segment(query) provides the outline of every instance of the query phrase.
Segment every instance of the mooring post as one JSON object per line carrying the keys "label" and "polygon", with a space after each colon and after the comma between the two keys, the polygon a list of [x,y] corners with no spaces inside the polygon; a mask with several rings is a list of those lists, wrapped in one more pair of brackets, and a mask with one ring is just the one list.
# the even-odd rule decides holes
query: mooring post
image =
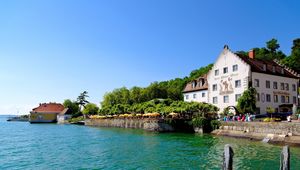
{"label": "mooring post", "polygon": [[234,153],[232,147],[228,144],[226,144],[224,148],[223,159],[223,170],[232,170],[233,168],[232,169],[233,165],[233,159]]}
{"label": "mooring post", "polygon": [[290,170],[290,153],[289,146],[284,146],[281,153],[280,162],[280,170]]}

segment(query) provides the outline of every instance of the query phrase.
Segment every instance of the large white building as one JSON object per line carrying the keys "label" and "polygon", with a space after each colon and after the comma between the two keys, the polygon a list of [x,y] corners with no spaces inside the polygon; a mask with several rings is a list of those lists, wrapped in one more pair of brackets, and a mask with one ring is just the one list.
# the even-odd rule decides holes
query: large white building
{"label": "large white building", "polygon": [[299,87],[299,81],[300,75],[274,61],[263,61],[256,59],[254,51],[250,51],[248,56],[241,56],[232,52],[226,45],[217,59],[209,73],[204,77],[198,79],[203,79],[206,77],[206,80],[202,80],[206,84],[201,89],[197,80],[193,81],[187,84],[183,92],[185,101],[192,101],[205,102],[213,104],[220,108],[221,111],[229,106],[236,106],[238,99],[242,95],[244,91],[248,89],[251,84],[257,91],[257,113],[265,113],[267,107],[272,107],[278,112],[287,112],[291,111],[293,104],[299,105],[297,88]]}

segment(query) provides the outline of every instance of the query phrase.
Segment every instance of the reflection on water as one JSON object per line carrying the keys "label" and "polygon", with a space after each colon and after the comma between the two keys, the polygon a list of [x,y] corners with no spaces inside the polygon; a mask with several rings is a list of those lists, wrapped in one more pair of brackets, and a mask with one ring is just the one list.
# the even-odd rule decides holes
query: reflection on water
{"label": "reflection on water", "polygon": [[[79,169],[83,168],[90,169],[183,169],[220,169],[222,162],[222,154],[225,143],[231,144],[235,152],[234,159],[234,165],[235,169],[279,169],[279,158],[282,147],[268,144],[261,142],[255,142],[243,139],[239,139],[224,137],[216,137],[209,135],[205,135],[174,133],[159,133],[147,132],[142,130],[109,128],[98,128],[69,125],[41,124],[32,124],[21,122],[8,122],[0,118],[0,169]],[[300,166],[300,149],[291,147],[291,154],[292,170]]]}

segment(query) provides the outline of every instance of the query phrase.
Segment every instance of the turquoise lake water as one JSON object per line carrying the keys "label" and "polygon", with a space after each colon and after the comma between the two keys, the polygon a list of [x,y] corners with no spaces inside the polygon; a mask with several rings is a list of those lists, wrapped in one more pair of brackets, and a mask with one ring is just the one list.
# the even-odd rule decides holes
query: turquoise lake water
{"label": "turquoise lake water", "polygon": [[[208,169],[220,169],[222,160],[222,153],[225,144],[231,144],[235,152],[234,161],[234,165],[235,169],[253,169],[257,170],[262,169],[279,169],[279,160],[282,147],[260,142],[255,142],[247,140],[224,137],[216,137],[209,135],[202,135],[175,133],[158,133],[146,132],[142,130],[109,128],[99,128],[71,125],[41,124],[30,124],[27,122],[6,122],[6,118],[0,117],[0,169],[107,169]],[[300,169],[300,148],[291,147],[291,165],[292,169]]]}

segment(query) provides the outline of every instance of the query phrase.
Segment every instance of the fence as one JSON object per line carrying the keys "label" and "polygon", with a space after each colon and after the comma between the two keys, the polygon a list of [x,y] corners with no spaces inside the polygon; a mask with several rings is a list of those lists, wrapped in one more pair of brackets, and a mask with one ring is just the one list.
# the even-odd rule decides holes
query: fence
{"label": "fence", "polygon": [[[232,147],[228,144],[226,144],[224,148],[223,159],[223,165],[222,169],[225,170],[232,170],[233,168],[233,159],[234,153]],[[290,153],[289,146],[284,146],[281,153],[280,160],[280,170],[290,170]]]}

